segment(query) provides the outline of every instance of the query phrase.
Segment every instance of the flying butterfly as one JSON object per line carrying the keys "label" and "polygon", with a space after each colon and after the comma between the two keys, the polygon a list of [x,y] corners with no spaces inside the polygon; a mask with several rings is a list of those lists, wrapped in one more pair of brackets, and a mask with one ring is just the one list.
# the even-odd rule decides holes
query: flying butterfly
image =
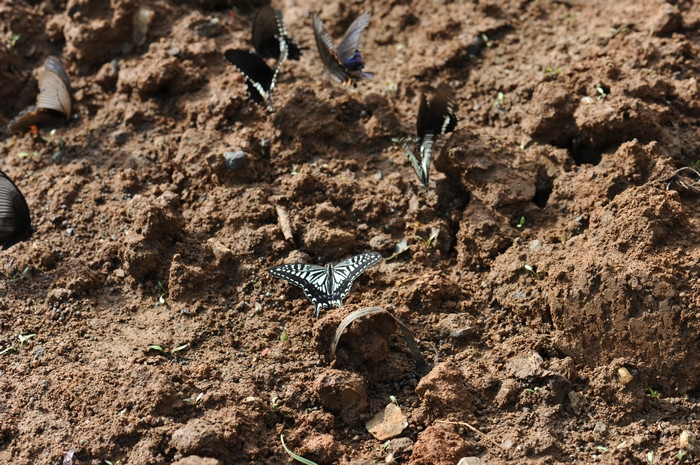
{"label": "flying butterfly", "polygon": [[63,65],[58,58],[49,55],[44,62],[44,69],[39,73],[38,80],[39,91],[36,104],[28,107],[20,112],[8,125],[8,131],[12,133],[21,133],[29,131],[33,126],[39,129],[55,126],[65,122],[71,115],[72,110],[71,89],[69,78]]}
{"label": "flying butterfly", "polygon": [[358,49],[362,32],[368,25],[371,17],[370,13],[365,13],[356,18],[344,34],[338,47],[334,45],[318,14],[313,12],[314,35],[321,59],[325,68],[334,80],[344,85],[356,85],[356,81],[362,78],[373,78],[373,73],[362,71],[365,65],[361,53]]}
{"label": "flying butterfly", "polygon": [[335,265],[328,263],[325,267],[311,264],[287,264],[274,267],[268,270],[272,276],[286,280],[303,290],[305,294],[311,301],[315,308],[314,316],[318,317],[321,308],[341,307],[344,300],[350,291],[354,280],[367,269],[380,261],[382,257],[379,252],[369,252],[357,255],[342,261]]}
{"label": "flying butterfly", "polygon": [[258,10],[253,23],[252,32],[252,41],[257,54],[263,59],[272,58],[279,60],[283,47],[287,47],[287,58],[294,60],[299,60],[301,56],[301,49],[295,41],[289,37],[283,21],[283,17],[281,11],[266,6]]}
{"label": "flying butterfly", "polygon": [[0,171],[0,245],[3,250],[8,248],[17,243],[28,239],[33,234],[33,229],[31,225],[29,209],[24,197],[18,188],[6,174]]}
{"label": "flying butterfly", "polygon": [[[457,120],[451,88],[446,84],[441,84],[437,89],[433,98],[429,102],[425,94],[421,95],[417,121],[417,139],[413,141],[409,138],[404,138],[399,140],[417,175],[423,186],[427,188],[429,183],[429,175],[432,147],[435,137],[453,131],[457,124]],[[412,141],[419,150],[420,161],[411,147]]]}

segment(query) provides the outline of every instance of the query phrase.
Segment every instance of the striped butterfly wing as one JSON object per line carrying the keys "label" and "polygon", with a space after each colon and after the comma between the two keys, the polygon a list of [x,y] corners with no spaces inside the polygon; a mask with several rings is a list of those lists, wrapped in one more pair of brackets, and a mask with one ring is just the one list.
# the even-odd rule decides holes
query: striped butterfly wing
{"label": "striped butterfly wing", "polygon": [[274,86],[273,81],[275,77],[275,72],[258,56],[250,52],[243,50],[231,49],[233,50],[227,50],[224,54],[227,60],[237,68],[244,76],[247,87],[248,95],[249,99],[261,104],[267,100],[269,94]]}
{"label": "striped butterfly wing", "polygon": [[293,39],[289,37],[283,21],[282,12],[267,6],[262,8],[257,12],[253,23],[252,32],[252,36],[253,44],[257,53],[263,58],[270,58],[279,59],[284,45],[288,50],[288,57],[293,60],[299,60],[301,55],[301,49]]}
{"label": "striped butterfly wing", "polygon": [[70,118],[72,110],[71,89],[67,74],[61,62],[53,56],[49,56],[45,61],[44,66],[45,69],[38,75],[38,82],[39,92],[36,105],[40,110],[48,110],[63,115],[64,118]]}
{"label": "striped butterfly wing", "polygon": [[308,299],[310,299],[315,308],[315,316],[318,316],[320,308],[331,308],[330,295],[327,288],[328,268],[311,264],[286,264],[270,268],[268,271],[272,276],[286,280],[296,286],[301,288]]}
{"label": "striped butterfly wing", "polygon": [[31,225],[30,214],[25,198],[16,186],[4,173],[0,171],[0,245],[2,249],[6,249],[19,242],[28,239],[33,234],[33,229]]}
{"label": "striped butterfly wing", "polygon": [[330,301],[338,306],[342,306],[342,302],[347,296],[351,289],[353,282],[370,267],[379,262],[382,257],[380,253],[376,252],[369,252],[354,256],[341,262],[334,266],[329,266],[333,284]]}

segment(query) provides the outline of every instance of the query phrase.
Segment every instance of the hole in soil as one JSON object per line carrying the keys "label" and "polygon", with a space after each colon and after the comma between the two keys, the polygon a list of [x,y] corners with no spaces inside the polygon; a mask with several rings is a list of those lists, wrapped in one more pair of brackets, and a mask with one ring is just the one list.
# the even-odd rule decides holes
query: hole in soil
{"label": "hole in soil", "polygon": [[533,198],[533,202],[540,208],[544,208],[545,207],[552,192],[553,188],[553,178],[547,175],[543,168],[540,167],[537,178],[536,183],[536,189],[535,194]]}
{"label": "hole in soil", "polygon": [[596,165],[601,162],[601,152],[587,143],[581,137],[575,137],[567,147],[569,152],[577,165],[589,164]]}

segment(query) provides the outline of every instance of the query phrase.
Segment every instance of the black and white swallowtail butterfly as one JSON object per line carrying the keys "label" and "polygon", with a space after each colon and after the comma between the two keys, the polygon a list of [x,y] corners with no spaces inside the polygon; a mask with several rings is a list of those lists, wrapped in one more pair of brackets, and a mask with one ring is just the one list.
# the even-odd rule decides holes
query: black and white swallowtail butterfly
{"label": "black and white swallowtail butterfly", "polygon": [[357,255],[342,261],[335,265],[328,263],[325,267],[311,264],[287,264],[274,267],[268,270],[272,276],[287,280],[292,284],[301,288],[314,305],[316,318],[322,308],[340,307],[348,294],[355,279],[367,269],[381,260],[382,256],[377,252],[369,252]]}
{"label": "black and white swallowtail butterfly", "polygon": [[301,56],[301,49],[293,39],[289,37],[283,21],[282,12],[267,6],[258,10],[253,23],[252,32],[252,41],[257,54],[263,59],[272,58],[279,60],[283,47],[286,46],[287,50],[287,58],[294,60],[299,60]]}
{"label": "black and white swallowtail butterfly", "polygon": [[31,225],[29,209],[26,202],[25,198],[16,186],[4,173],[0,171],[0,245],[2,249],[6,249],[17,243],[28,239],[33,234],[33,229]]}
{"label": "black and white swallowtail butterfly", "polygon": [[423,186],[427,188],[429,183],[429,176],[430,164],[433,141],[437,135],[443,135],[448,132],[452,132],[456,126],[457,122],[451,88],[446,84],[441,84],[437,89],[433,98],[429,102],[424,93],[421,97],[417,120],[417,134],[418,138],[414,141],[419,150],[420,161],[412,149],[410,138],[401,139],[401,144]]}
{"label": "black and white swallowtail butterfly", "polygon": [[334,80],[344,85],[356,85],[356,81],[362,78],[372,78],[374,73],[363,72],[364,64],[361,53],[358,48],[362,32],[368,25],[371,17],[370,13],[365,13],[355,19],[344,34],[338,47],[336,48],[317,13],[313,13],[314,34],[321,59],[325,68]]}
{"label": "black and white swallowtail butterfly", "polygon": [[[226,51],[224,54],[227,60],[237,68],[244,76],[247,87],[247,91],[249,99],[257,103],[262,104],[267,103],[268,110],[275,111],[271,103],[271,95],[276,82],[282,60],[278,61],[274,69],[270,68],[264,60],[254,53],[244,50],[232,49]],[[282,55],[286,54],[286,48],[283,48]]]}
{"label": "black and white swallowtail butterfly", "polygon": [[29,131],[34,125],[37,129],[55,127],[65,122],[71,115],[72,110],[71,87],[65,68],[59,59],[53,56],[48,56],[44,63],[44,68],[37,77],[39,92],[37,96],[36,104],[28,107],[19,113],[8,125],[8,131],[12,133],[23,133]]}

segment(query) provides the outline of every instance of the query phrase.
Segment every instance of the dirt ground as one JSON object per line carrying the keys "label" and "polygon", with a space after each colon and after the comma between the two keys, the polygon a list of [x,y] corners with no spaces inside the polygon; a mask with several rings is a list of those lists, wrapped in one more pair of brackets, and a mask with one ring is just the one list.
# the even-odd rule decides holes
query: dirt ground
{"label": "dirt ground", "polygon": [[[31,239],[2,252],[0,266],[0,462],[10,464],[181,464],[292,463],[279,438],[294,452],[320,464],[649,463],[699,463],[700,451],[692,436],[700,433],[700,187],[694,167],[700,166],[700,6],[694,1],[515,0],[330,2],[290,0],[272,5],[283,10],[290,35],[305,48],[300,62],[286,61],[274,94],[275,114],[246,101],[244,77],[222,57],[226,48],[250,49],[255,2],[126,0],[0,1],[1,127],[37,97],[36,77],[47,55],[57,55],[65,64],[73,86],[74,114],[66,126],[38,134],[3,135],[0,167],[25,193],[36,231]],[[313,307],[300,290],[267,274],[267,267],[289,262],[326,263],[374,249],[386,258],[358,279],[344,306],[313,316]],[[455,132],[437,140],[429,190],[423,189],[395,138],[414,135],[420,92],[444,82],[454,87],[459,121]],[[313,37],[311,11],[318,11],[336,42],[353,19],[366,10],[373,16],[362,40],[366,69],[376,75],[351,89],[335,84],[323,71]],[[379,305],[406,323],[429,367],[421,370],[395,321],[385,315],[366,316],[346,328],[332,362],[331,343],[340,321],[353,310]],[[369,433],[366,423],[390,405],[383,431]],[[224,153],[244,151],[246,165],[228,167]],[[279,212],[287,213],[294,238],[285,240]],[[402,239],[409,249],[390,259]]]}

